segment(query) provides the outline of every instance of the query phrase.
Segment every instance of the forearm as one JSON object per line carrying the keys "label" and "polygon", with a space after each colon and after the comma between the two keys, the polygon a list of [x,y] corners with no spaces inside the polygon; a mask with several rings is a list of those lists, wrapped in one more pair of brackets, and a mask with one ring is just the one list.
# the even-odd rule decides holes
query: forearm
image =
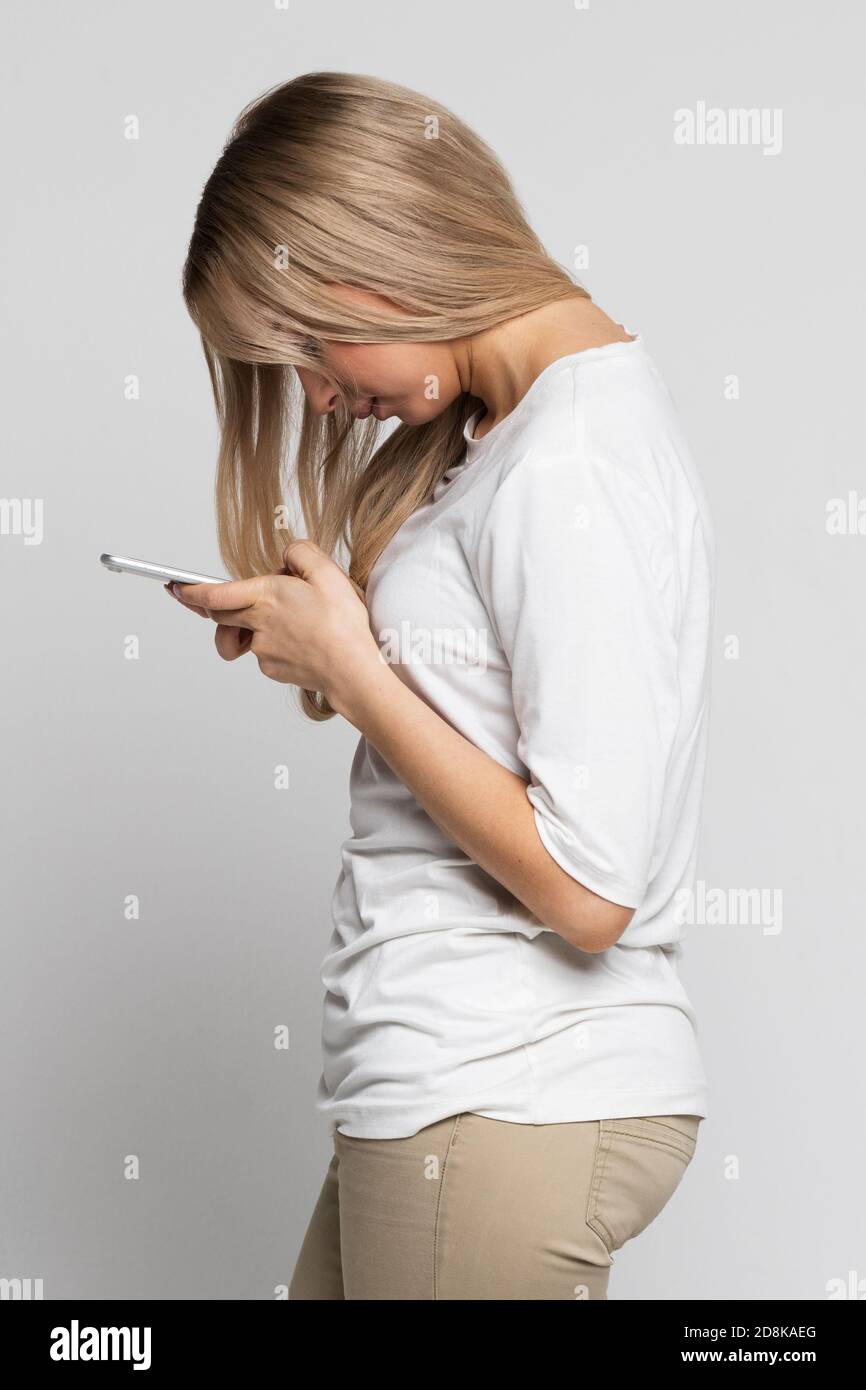
{"label": "forearm", "polygon": [[551,857],[539,837],[525,781],[475,746],[403,683],[383,660],[365,664],[362,678],[353,678],[350,690],[327,692],[330,703],[369,740],[435,823],[466,855],[506,888],[543,924],[583,951],[605,950],[616,940],[632,916],[632,909],[615,905],[582,886]]}

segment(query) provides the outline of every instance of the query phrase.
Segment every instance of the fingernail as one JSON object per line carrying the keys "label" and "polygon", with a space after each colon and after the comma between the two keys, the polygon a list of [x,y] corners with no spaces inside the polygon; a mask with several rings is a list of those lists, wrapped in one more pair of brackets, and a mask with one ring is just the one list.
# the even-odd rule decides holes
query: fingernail
{"label": "fingernail", "polygon": [[180,586],[176,583],[172,583],[170,587],[173,594],[177,598],[181,598],[180,591]]}

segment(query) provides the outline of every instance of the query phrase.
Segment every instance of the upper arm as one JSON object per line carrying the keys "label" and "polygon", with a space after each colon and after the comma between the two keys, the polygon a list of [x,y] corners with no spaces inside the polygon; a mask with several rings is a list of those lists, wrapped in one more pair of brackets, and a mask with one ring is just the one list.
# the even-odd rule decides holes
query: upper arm
{"label": "upper arm", "polygon": [[611,907],[597,909],[598,939],[616,941],[642,902],[651,876],[668,761],[678,720],[678,648],[660,590],[659,562],[671,545],[662,519],[649,504],[646,492],[612,462],[576,451],[572,455],[521,460],[501,483],[479,532],[476,556],[478,585],[497,637],[511,667],[513,704],[519,730],[518,755],[529,772],[528,795],[539,836],[548,853],[567,874]]}

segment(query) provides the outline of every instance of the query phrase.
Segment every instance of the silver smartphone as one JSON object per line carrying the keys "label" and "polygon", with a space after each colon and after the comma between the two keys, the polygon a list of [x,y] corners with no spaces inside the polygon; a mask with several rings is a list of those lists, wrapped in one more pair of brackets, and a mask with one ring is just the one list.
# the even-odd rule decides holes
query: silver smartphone
{"label": "silver smartphone", "polygon": [[217,577],[169,567],[152,562],[103,553],[100,557],[101,563],[109,570],[137,575],[158,580],[163,583],[195,584],[200,583],[221,583],[228,582],[225,577]]}

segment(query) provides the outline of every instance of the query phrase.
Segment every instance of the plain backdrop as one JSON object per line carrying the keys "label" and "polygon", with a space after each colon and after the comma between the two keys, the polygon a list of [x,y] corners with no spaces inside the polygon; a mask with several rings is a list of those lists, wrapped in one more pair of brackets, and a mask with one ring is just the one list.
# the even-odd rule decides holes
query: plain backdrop
{"label": "plain backdrop", "polygon": [[[0,542],[3,665],[0,1278],[43,1278],[45,1297],[271,1299],[288,1283],[331,1149],[316,1112],[323,957],[348,810],[347,777],[358,734],[344,722],[315,725],[299,714],[293,692],[262,677],[253,659],[221,663],[208,628],[150,582],[104,573],[97,558],[105,549],[221,574],[211,506],[217,433],[204,357],[180,295],[180,274],[199,194],[241,107],[268,87],[314,69],[380,74],[441,100],[487,139],[508,168],[529,218],[552,254],[571,269],[579,246],[590,258],[576,273],[607,313],[643,335],[675,398],[714,507],[719,563],[710,753],[699,878],[729,904],[748,889],[780,894],[781,921],[695,922],[687,936],[681,973],[695,1008],[712,1097],[694,1161],[664,1215],[615,1257],[610,1298],[826,1298],[866,1277],[862,1104],[864,927],[863,581],[866,534],[827,530],[828,505],[863,495],[863,7],[773,0],[595,0],[590,3],[366,3],[58,3],[4,6],[2,112],[5,179],[2,499],[41,499],[44,534],[28,545],[9,505]],[[700,106],[781,112],[781,145],[676,143],[675,112]],[[127,117],[140,121],[139,139],[125,139]]]}

